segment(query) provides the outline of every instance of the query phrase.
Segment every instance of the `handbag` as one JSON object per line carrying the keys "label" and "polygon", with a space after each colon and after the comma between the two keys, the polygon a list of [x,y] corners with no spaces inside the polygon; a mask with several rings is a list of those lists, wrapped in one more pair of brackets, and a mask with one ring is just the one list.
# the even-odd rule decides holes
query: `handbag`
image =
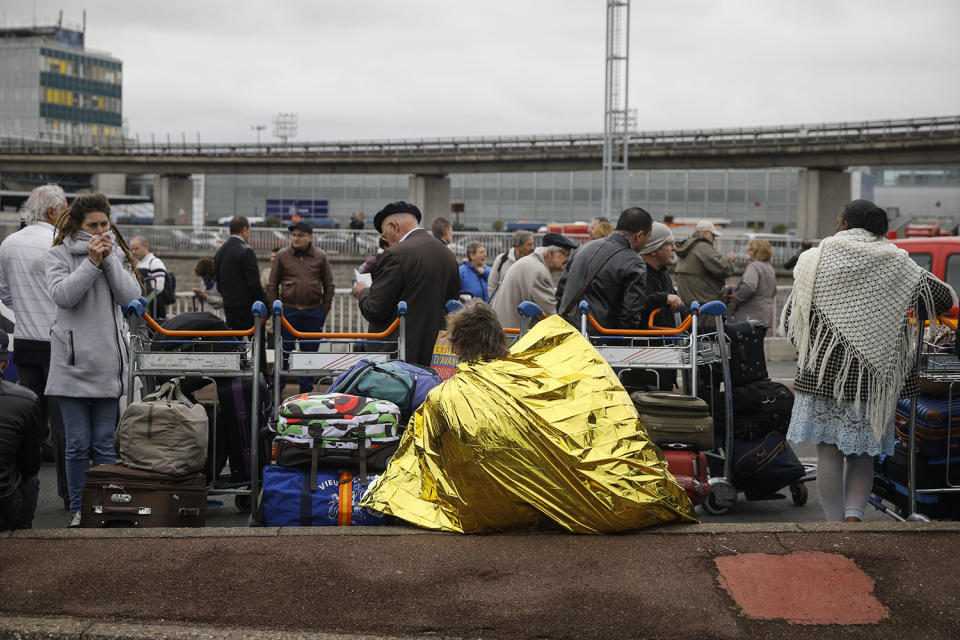
{"label": "handbag", "polygon": [[182,378],[176,378],[165,383],[141,401],[129,405],[120,420],[115,433],[115,446],[120,464],[131,468],[172,475],[184,475],[202,471],[206,460],[208,441],[208,419],[206,411],[200,403],[193,402],[183,394],[180,385]]}

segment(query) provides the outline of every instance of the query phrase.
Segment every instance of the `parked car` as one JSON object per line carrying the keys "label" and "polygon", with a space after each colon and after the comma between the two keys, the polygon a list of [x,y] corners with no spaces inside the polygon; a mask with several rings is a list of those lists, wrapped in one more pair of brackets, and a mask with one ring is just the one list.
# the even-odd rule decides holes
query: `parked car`
{"label": "parked car", "polygon": [[[893,239],[893,243],[907,251],[915,262],[932,273],[958,291],[960,291],[960,237],[954,236],[936,236],[932,237]],[[957,306],[950,312],[953,317],[957,316]]]}

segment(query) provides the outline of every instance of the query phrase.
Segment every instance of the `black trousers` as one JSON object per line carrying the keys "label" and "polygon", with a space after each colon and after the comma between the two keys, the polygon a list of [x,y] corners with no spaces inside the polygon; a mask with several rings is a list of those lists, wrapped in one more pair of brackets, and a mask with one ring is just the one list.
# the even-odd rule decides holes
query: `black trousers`
{"label": "black trousers", "polygon": [[37,475],[22,480],[16,490],[9,496],[0,501],[0,531],[19,529],[28,529],[32,527],[32,522],[38,502],[39,490],[39,479]]}
{"label": "black trousers", "polygon": [[61,415],[59,405],[54,399],[45,397],[44,392],[49,371],[49,364],[30,364],[17,362],[18,384],[26,387],[33,391],[41,401],[41,416],[42,440],[49,443],[54,452],[57,474],[57,490],[60,497],[65,499],[69,496],[68,492],[65,467],[65,433]]}

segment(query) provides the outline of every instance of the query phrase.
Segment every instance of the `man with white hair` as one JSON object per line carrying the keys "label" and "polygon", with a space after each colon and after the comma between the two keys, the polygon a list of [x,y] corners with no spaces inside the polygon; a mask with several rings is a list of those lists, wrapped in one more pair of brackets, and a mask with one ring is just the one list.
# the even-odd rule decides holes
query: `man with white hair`
{"label": "man with white hair", "polygon": [[687,302],[697,301],[702,304],[714,300],[722,300],[722,291],[727,276],[733,273],[736,254],[731,251],[725,258],[714,246],[715,239],[722,234],[713,223],[707,220],[701,220],[696,225],[694,232],[676,251],[680,261],[675,269],[680,297]]}
{"label": "man with white hair", "polygon": [[48,292],[45,273],[47,253],[53,245],[56,221],[67,206],[66,197],[60,185],[49,184],[34,188],[21,209],[27,226],[5,238],[0,246],[0,300],[14,311],[16,320],[14,332],[14,361],[17,366],[19,383],[33,391],[41,400],[43,439],[47,440],[48,428],[52,433],[51,444],[56,461],[57,471],[58,493],[67,506],[68,495],[65,470],[65,435],[58,404],[44,396],[50,357],[50,329],[55,317],[56,307]]}
{"label": "man with white hair", "polygon": [[[505,276],[490,302],[502,327],[519,328],[520,318],[517,308],[520,303],[526,301],[534,302],[548,315],[555,314],[557,301],[553,275],[562,272],[573,249],[577,248],[578,244],[560,233],[551,232],[544,235],[541,248],[534,249],[533,253],[519,259]],[[534,324],[540,319],[535,317]]]}
{"label": "man with white hair", "polygon": [[521,229],[514,232],[512,247],[509,251],[496,255],[488,279],[488,290],[493,294],[501,283],[507,272],[516,261],[532,253],[535,247],[534,235],[531,231]]}
{"label": "man with white hair", "polygon": [[167,271],[164,263],[150,251],[147,240],[143,236],[137,235],[130,239],[129,248],[132,255],[138,260],[137,267],[143,278],[148,294],[152,293],[148,310],[155,319],[161,319],[165,318],[166,307],[158,297],[164,289]]}

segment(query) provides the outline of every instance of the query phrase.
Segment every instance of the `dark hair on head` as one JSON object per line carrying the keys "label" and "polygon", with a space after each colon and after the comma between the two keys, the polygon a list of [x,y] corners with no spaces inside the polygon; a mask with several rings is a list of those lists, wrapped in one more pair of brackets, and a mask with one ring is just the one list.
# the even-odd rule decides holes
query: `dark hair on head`
{"label": "dark hair on head", "polygon": [[[59,218],[56,226],[57,232],[53,245],[61,245],[66,237],[72,236],[80,230],[87,213],[102,212],[110,219],[111,205],[104,194],[91,194],[76,197],[70,205]],[[133,256],[119,228],[111,224],[110,231],[121,248],[139,284],[143,287],[142,277],[137,269],[137,261]]]}
{"label": "dark hair on head", "polygon": [[450,315],[447,320],[449,338],[453,352],[463,361],[478,359],[490,360],[504,357],[509,354],[506,344],[506,336],[498,319],[491,306],[477,298],[466,303],[462,309]]}
{"label": "dark hair on head", "polygon": [[215,274],[215,264],[213,258],[200,258],[195,265],[195,274],[202,278],[212,278]]}
{"label": "dark hair on head", "polygon": [[886,211],[876,206],[873,202],[862,199],[856,199],[845,205],[841,213],[841,219],[847,223],[849,229],[855,229],[862,228],[879,237],[885,236],[888,230],[888,220]]}
{"label": "dark hair on head", "polygon": [[632,235],[641,231],[649,233],[652,228],[653,220],[649,213],[643,209],[638,207],[632,207],[623,211],[618,219],[615,231],[625,232]]}
{"label": "dark hair on head", "polygon": [[238,235],[245,229],[249,228],[250,224],[247,218],[243,216],[235,216],[230,220],[229,229],[231,235]]}
{"label": "dark hair on head", "polygon": [[432,224],[432,232],[435,236],[439,236],[443,234],[446,230],[452,227],[450,220],[442,216],[435,218]]}

